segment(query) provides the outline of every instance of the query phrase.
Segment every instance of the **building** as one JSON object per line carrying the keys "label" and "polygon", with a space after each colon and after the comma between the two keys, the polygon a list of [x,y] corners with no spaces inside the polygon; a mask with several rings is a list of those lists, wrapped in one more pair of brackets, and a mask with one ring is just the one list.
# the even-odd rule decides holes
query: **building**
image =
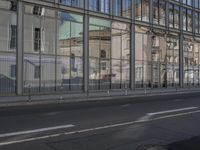
{"label": "building", "polygon": [[200,0],[0,0],[0,96],[11,95],[25,95],[30,92],[34,94],[75,92],[80,93],[91,91],[92,92],[116,89],[122,90],[127,89],[133,91],[137,89],[150,88],[170,89],[193,87],[200,87]]}

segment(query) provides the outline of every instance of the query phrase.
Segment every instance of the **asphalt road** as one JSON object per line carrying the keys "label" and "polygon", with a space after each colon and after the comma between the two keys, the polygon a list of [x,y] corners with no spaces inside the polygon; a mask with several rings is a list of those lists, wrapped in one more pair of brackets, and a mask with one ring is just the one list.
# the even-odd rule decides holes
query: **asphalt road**
{"label": "asphalt road", "polygon": [[190,94],[155,96],[138,98],[104,101],[90,102],[74,103],[58,104],[31,106],[0,108],[0,150],[137,150],[145,150],[144,147],[147,149],[151,147],[163,147],[159,149],[178,150],[200,150],[200,143],[200,93],[192,93]]}

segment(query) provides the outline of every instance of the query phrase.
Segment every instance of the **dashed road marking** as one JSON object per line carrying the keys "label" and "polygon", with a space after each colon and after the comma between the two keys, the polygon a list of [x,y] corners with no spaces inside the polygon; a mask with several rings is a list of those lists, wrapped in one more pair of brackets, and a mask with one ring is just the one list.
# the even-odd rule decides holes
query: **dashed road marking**
{"label": "dashed road marking", "polygon": [[[197,113],[200,113],[200,110],[196,110],[196,111],[185,112],[176,114],[168,115],[155,118],[147,117],[141,118],[135,121],[126,122],[122,123],[114,124],[103,126],[98,127],[94,128],[90,128],[81,130],[77,130],[73,131],[60,133],[56,134],[54,134],[43,136],[30,138],[19,140],[8,141],[4,142],[0,142],[0,146],[3,146],[8,145],[21,143],[28,142],[45,139],[53,138],[62,136],[66,135],[70,135],[84,133],[88,132],[101,130],[106,129],[117,127],[128,126],[126,125],[131,125],[139,123],[143,123],[147,122],[160,120],[165,119],[173,118],[175,117],[189,115]],[[184,110],[190,110],[192,109],[192,107],[189,109],[190,108],[186,109],[184,108]],[[175,111],[172,112],[176,112],[178,110],[183,110],[183,109],[178,109]],[[197,108],[198,107],[193,107],[193,109]],[[73,126],[72,124],[71,126]]]}
{"label": "dashed road marking", "polygon": [[15,136],[27,134],[37,133],[47,131],[55,130],[59,129],[63,129],[73,127],[75,126],[71,124],[68,125],[64,125],[52,127],[43,128],[30,130],[25,131],[21,131],[8,133],[0,134],[0,138],[10,137],[11,136]]}
{"label": "dashed road marking", "polygon": [[157,112],[149,113],[147,114],[152,116],[153,115],[157,115],[169,113],[176,112],[189,110],[198,109],[198,107],[188,107],[186,108],[176,109],[164,111]]}

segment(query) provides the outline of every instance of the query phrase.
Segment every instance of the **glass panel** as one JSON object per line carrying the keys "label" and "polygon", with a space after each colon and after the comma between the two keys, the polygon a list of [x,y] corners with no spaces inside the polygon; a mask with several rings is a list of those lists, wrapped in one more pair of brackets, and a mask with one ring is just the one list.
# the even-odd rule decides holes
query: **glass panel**
{"label": "glass panel", "polygon": [[161,0],[159,2],[159,24],[161,25],[165,25],[165,19],[166,19],[165,15],[166,5],[165,1]]}
{"label": "glass panel", "polygon": [[57,86],[59,92],[59,88],[61,88],[64,90],[72,90],[79,91],[83,89],[83,62],[82,58],[83,54],[83,25],[82,20],[83,22],[83,17],[75,14],[59,12],[59,17],[60,19],[58,20],[59,26],[59,32],[58,37],[59,41],[58,50],[57,54],[58,54],[60,60],[57,61],[57,74],[61,75],[57,75],[57,79],[59,84]]}
{"label": "glass panel", "polygon": [[[24,77],[23,75],[24,79],[24,92],[26,93],[31,92],[36,93],[34,92],[39,92],[40,86],[40,66],[39,55],[35,54],[25,54],[24,57]],[[39,68],[39,70],[36,69]]]}
{"label": "glass panel", "polygon": [[189,10],[187,12],[187,27],[188,29],[186,30],[191,31],[192,31],[192,12],[193,11]]}
{"label": "glass panel", "polygon": [[108,60],[100,60],[100,88],[104,90],[106,89],[110,89],[111,83],[111,79],[110,68],[111,70],[110,61]]}
{"label": "glass panel", "polygon": [[17,38],[17,18],[16,13],[17,7],[16,2],[11,2],[2,0],[0,3],[0,51],[0,95],[11,94],[15,94],[16,90],[16,74],[17,70],[16,63],[16,58]]}
{"label": "glass panel", "polygon": [[121,0],[114,0],[113,5],[114,3],[114,15],[119,16],[121,16],[122,12],[122,11],[121,7],[122,9]]}
{"label": "glass panel", "polygon": [[124,60],[123,59],[122,64],[121,68],[122,66],[121,70],[122,68],[121,72],[122,70],[121,88],[126,88],[124,89],[130,88],[130,62],[129,61]]}
{"label": "glass panel", "polygon": [[183,10],[183,30],[186,30],[187,28],[187,13],[185,8],[181,9]]}
{"label": "glass panel", "polygon": [[58,55],[56,64],[57,66],[57,82],[56,80],[57,86],[57,90],[60,91],[66,91],[70,90],[70,58],[67,56],[59,56]]}
{"label": "glass panel", "polygon": [[70,58],[71,70],[71,90],[82,90],[83,88],[83,61],[81,57],[72,57]]}
{"label": "glass panel", "polygon": [[83,7],[84,1],[85,0],[60,0],[60,3],[66,5],[77,7]]}
{"label": "glass panel", "polygon": [[174,27],[174,5],[170,4],[169,5],[169,27]]}
{"label": "glass panel", "polygon": [[40,63],[41,69],[41,92],[50,92],[55,90],[55,56],[48,56],[42,55],[41,58],[41,65]]}
{"label": "glass panel", "polygon": [[142,0],[142,21],[150,22],[149,21],[149,1],[147,0]]}
{"label": "glass panel", "polygon": [[100,86],[99,82],[100,84],[99,80],[100,82],[100,67],[99,69],[100,65],[99,60],[100,59],[90,58],[89,69],[90,67],[89,72],[89,86],[90,90],[97,90],[101,87],[98,86]]}
{"label": "glass panel", "polygon": [[122,0],[122,16],[127,17],[131,17],[131,0]]}
{"label": "glass panel", "polygon": [[152,82],[153,84],[154,78],[152,81],[152,75],[153,77],[152,73],[152,69],[153,67],[151,62],[144,62],[144,66],[143,73],[144,71],[143,77],[144,75],[143,79],[144,77],[143,81],[145,86],[149,88],[153,87],[152,86]]}
{"label": "glass panel", "polygon": [[135,3],[136,4],[135,7],[135,16],[136,14],[135,19],[138,20],[142,20],[142,14],[141,16],[142,9],[142,5],[141,0],[136,0]]}
{"label": "glass panel", "polygon": [[159,6],[159,1],[157,0],[153,0],[153,22],[156,24],[160,23],[159,22],[159,7],[158,4]]}
{"label": "glass panel", "polygon": [[122,78],[121,73],[121,62],[122,61],[118,60],[113,59],[112,62],[112,88],[116,89],[117,87],[117,89],[121,88],[121,76]]}
{"label": "glass panel", "polygon": [[110,11],[110,1],[108,0],[89,0],[89,9],[94,11],[98,11],[104,13],[109,13]]}
{"label": "glass panel", "polygon": [[[130,26],[127,24],[119,22],[111,22],[113,23],[107,21],[94,18],[90,18],[89,35],[89,45],[90,67],[90,76],[89,74],[90,82],[90,89],[105,89],[116,88],[114,89],[123,88],[128,88],[129,82],[129,75],[127,75],[128,69],[130,69],[129,65],[130,49]],[[124,66],[125,75],[122,75],[122,70]],[[96,24],[97,22],[102,23],[100,24]],[[122,63],[124,60],[124,64]],[[91,21],[94,20],[94,22]],[[124,85],[127,84],[127,86]],[[111,27],[112,24],[112,29]],[[92,62],[93,64],[90,63]],[[123,78],[123,83],[122,81]]]}
{"label": "glass panel", "polygon": [[176,6],[175,4],[174,9],[174,26],[175,28],[179,28],[179,15],[180,9],[179,11],[179,6]]}

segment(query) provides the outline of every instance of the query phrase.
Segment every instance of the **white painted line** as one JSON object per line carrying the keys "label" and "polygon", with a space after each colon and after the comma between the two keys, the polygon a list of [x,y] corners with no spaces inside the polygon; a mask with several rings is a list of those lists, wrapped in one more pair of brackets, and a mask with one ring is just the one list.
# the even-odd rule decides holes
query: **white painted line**
{"label": "white painted line", "polygon": [[71,124],[68,125],[64,125],[52,127],[43,128],[30,130],[25,131],[21,131],[8,133],[0,134],[0,138],[10,137],[11,136],[15,136],[27,134],[37,133],[47,131],[61,129],[73,127],[75,126]]}
{"label": "white painted line", "polygon": [[165,119],[170,118],[172,118],[180,116],[191,115],[191,114],[200,113],[200,110],[195,110],[197,111],[194,111],[182,113],[175,114],[164,116],[159,117],[152,119],[152,121],[157,120]]}
{"label": "white painted line", "polygon": [[121,105],[121,107],[128,107],[132,105],[130,104],[123,104],[125,105]]}
{"label": "white painted line", "polygon": [[154,115],[157,115],[169,113],[183,111],[195,109],[198,109],[198,107],[188,107],[186,108],[177,109],[171,110],[163,111],[151,113],[147,113],[147,115],[152,115],[150,116]]}
{"label": "white painted line", "polygon": [[63,113],[61,112],[49,112],[51,113],[47,113],[41,114],[45,116],[57,115]]}
{"label": "white painted line", "polygon": [[184,100],[182,99],[176,99],[173,101],[178,102],[180,102]]}
{"label": "white painted line", "polygon": [[75,134],[84,133],[88,132],[101,130],[106,129],[117,127],[128,126],[126,125],[131,125],[139,123],[143,123],[153,121],[165,119],[169,118],[173,118],[175,117],[189,115],[197,113],[200,113],[200,110],[195,110],[197,111],[194,111],[182,113],[171,115],[164,116],[151,119],[150,118],[146,119],[140,119],[136,121],[133,121],[121,123],[109,125],[94,128],[90,128],[81,130],[76,130],[74,131],[61,133],[48,135],[44,136],[37,137],[24,139],[22,140],[15,140],[11,141],[3,142],[0,143],[0,146],[3,146],[8,145],[21,143],[34,141],[39,140],[52,138],[59,137],[65,135],[71,135]]}

